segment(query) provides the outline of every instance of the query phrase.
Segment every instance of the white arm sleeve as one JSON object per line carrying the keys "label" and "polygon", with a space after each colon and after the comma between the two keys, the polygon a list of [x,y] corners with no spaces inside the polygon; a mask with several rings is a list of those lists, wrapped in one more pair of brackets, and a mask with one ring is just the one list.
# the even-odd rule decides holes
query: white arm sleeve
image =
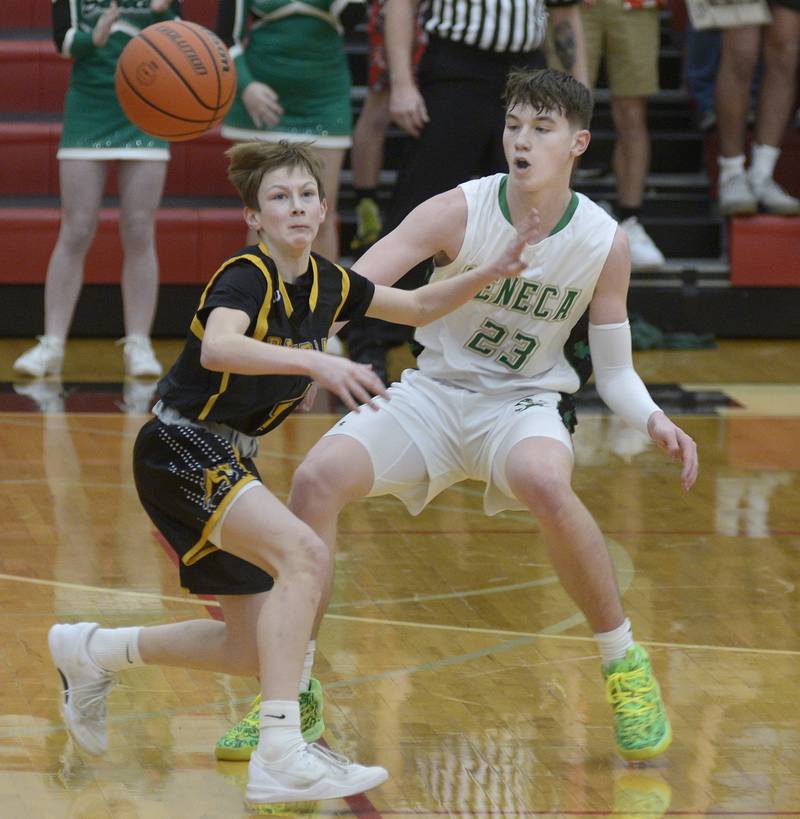
{"label": "white arm sleeve", "polygon": [[607,406],[628,424],[648,434],[647,425],[650,416],[660,409],[652,399],[640,377],[633,368],[630,324],[627,320],[623,323],[599,325],[589,324],[589,343],[597,391]]}

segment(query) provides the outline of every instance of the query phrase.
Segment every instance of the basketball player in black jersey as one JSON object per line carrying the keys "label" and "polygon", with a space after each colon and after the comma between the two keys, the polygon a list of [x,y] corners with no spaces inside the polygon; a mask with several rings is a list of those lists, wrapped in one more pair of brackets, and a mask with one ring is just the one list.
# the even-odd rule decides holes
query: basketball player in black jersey
{"label": "basketball player in black jersey", "polygon": [[259,437],[279,425],[305,397],[313,381],[335,393],[351,409],[386,391],[370,367],[324,353],[333,324],[366,315],[421,326],[466,302],[495,279],[519,275],[524,244],[535,237],[539,216],[534,212],[496,260],[456,278],[408,292],[375,285],[359,275],[310,252],[311,245],[327,213],[319,162],[304,144],[244,143],[231,148],[229,177],[243,199],[245,220],[261,241],[224,262],[205,288],[180,356],[160,384],[154,416],[140,431],[134,449],[134,477],[143,506],[180,558],[181,585],[195,593],[217,595],[225,622],[204,619],[160,626],[105,629],[94,623],[52,626],[49,637],[50,650],[65,687],[63,714],[76,742],[89,753],[103,753],[107,747],[106,695],[117,671],[141,664],[159,664],[261,677],[260,742],[250,761],[247,801],[254,804],[343,797],[383,783],[388,775],[384,768],[360,766],[302,739],[298,693],[308,681],[313,653],[312,633],[327,602],[332,580],[331,556],[323,540],[286,508],[264,485],[253,461]]}

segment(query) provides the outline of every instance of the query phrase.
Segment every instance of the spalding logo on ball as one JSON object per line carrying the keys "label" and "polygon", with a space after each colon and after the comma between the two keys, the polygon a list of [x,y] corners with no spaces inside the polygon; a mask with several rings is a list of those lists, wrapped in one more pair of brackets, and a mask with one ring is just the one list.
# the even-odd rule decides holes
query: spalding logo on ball
{"label": "spalding logo on ball", "polygon": [[172,141],[182,141],[194,138],[221,122],[233,102],[236,89],[235,67],[225,44],[214,34],[200,25],[183,21],[172,20],[151,25],[130,40],[123,50],[117,64],[115,78],[116,93],[123,111],[133,124],[152,136]]}

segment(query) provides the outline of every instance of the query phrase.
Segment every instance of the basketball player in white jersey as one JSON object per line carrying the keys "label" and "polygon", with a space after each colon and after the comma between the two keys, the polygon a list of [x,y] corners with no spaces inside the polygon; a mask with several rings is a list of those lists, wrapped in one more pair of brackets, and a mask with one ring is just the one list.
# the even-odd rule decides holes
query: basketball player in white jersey
{"label": "basketball player in white jersey", "polygon": [[434,258],[433,281],[457,276],[497,255],[532,208],[539,212],[540,239],[522,250],[526,268],[519,278],[493,282],[461,308],[417,331],[416,339],[423,348],[416,371],[407,370],[377,412],[350,413],[316,444],[294,476],[289,507],[334,548],[338,512],[348,502],[366,496],[394,494],[416,515],[443,489],[467,477],[485,482],[484,509],[490,515],[505,509],[528,508],[539,523],[560,580],[593,629],[600,650],[609,699],[613,707],[617,748],[627,760],[646,760],[665,751],[672,733],[646,652],[633,642],[630,623],[625,617],[608,552],[598,526],[571,487],[573,457],[567,396],[579,389],[581,363],[565,349],[574,326],[588,308],[590,353],[598,392],[611,409],[683,464],[680,480],[687,491],[697,478],[696,444],[657,407],[632,365],[631,338],[626,309],[630,264],[627,236],[601,208],[568,187],[573,163],[589,146],[590,92],[570,76],[553,70],[512,72],[506,88],[504,146],[510,172],[470,181],[423,203],[358,261],[355,267],[372,280],[385,285],[425,258]]}

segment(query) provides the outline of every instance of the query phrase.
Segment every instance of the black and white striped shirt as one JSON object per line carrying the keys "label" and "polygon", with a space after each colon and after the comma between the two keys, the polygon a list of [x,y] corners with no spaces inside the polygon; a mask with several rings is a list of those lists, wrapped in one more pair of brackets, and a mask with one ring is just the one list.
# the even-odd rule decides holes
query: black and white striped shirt
{"label": "black and white striped shirt", "polygon": [[[430,35],[440,39],[459,43],[486,51],[501,53],[528,53],[540,46],[545,37],[547,14],[544,0],[428,0],[423,4],[425,29]],[[547,5],[565,5],[558,0],[548,0]]]}

